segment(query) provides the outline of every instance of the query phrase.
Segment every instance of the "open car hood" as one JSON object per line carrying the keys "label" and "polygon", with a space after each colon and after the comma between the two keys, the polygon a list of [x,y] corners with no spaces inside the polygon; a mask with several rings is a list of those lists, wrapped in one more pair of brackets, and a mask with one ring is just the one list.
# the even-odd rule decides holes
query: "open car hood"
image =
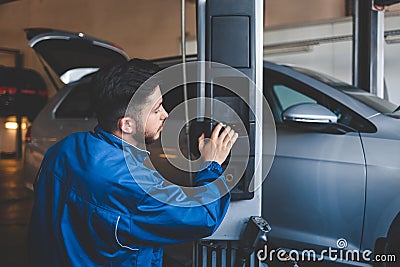
{"label": "open car hood", "polygon": [[33,48],[47,64],[59,77],[65,84],[79,79],[83,76],[96,71],[100,68],[107,65],[120,63],[128,60],[128,55],[120,48],[112,43],[91,37],[81,33],[76,33],[58,30],[38,28],[29,28],[25,30],[29,46]]}

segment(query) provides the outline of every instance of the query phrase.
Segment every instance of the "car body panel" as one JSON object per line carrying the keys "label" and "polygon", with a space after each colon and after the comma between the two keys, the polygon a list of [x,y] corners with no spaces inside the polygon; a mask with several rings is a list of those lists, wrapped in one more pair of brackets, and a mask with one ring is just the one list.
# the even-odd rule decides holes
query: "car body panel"
{"label": "car body panel", "polygon": [[[60,119],[56,117],[57,110],[71,91],[71,90],[76,89],[77,83],[68,85],[60,90],[48,103],[37,116],[31,126],[31,141],[25,144],[24,168],[23,173],[26,184],[28,188],[33,188],[32,184],[35,180],[35,177],[46,150],[66,136],[73,132],[86,131],[93,130],[95,125],[97,124],[97,119],[93,117],[89,118]],[[80,85],[86,83],[81,81]]]}
{"label": "car body panel", "polygon": [[[278,126],[277,133],[277,148],[273,165],[263,185],[263,216],[268,219],[273,230],[270,234],[270,239],[275,245],[300,249],[312,249],[319,250],[329,247],[336,247],[336,243],[339,238],[345,238],[349,243],[348,249],[356,249],[360,247],[364,211],[365,171],[363,152],[360,137],[353,133],[342,135],[300,132],[293,129]],[[294,240],[296,247],[290,246]]]}
{"label": "car body panel", "polygon": [[[76,69],[80,69],[83,73],[88,74],[88,70],[93,72],[102,67],[120,62],[126,61],[129,57],[122,49],[111,43],[84,34],[50,29],[34,28],[27,28],[25,31],[31,47],[40,55],[59,77],[72,70]],[[79,75],[75,77],[80,77]]]}
{"label": "car body panel", "polygon": [[390,227],[395,218],[399,216],[400,198],[400,133],[399,120],[382,115],[380,115],[370,119],[378,125],[378,132],[375,134],[361,134],[366,157],[367,169],[366,206],[364,234],[362,249],[373,249],[377,238],[386,237]]}

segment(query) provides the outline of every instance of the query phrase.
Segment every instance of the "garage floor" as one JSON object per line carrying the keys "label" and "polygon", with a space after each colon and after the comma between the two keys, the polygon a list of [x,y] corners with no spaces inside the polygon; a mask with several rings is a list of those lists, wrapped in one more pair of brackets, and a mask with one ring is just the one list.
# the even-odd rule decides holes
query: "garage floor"
{"label": "garage floor", "polygon": [[25,188],[22,176],[22,160],[8,159],[0,159],[0,252],[1,266],[9,266],[18,267],[27,266],[27,242],[28,224],[33,203],[33,192],[26,188]]}

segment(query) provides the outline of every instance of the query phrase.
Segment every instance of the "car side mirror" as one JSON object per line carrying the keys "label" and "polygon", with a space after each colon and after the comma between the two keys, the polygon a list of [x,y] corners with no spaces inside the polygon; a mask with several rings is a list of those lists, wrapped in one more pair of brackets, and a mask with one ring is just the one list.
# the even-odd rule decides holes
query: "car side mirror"
{"label": "car side mirror", "polygon": [[337,116],[333,112],[321,105],[314,103],[302,103],[290,107],[285,110],[282,114],[283,121],[297,122],[302,123],[308,123],[329,124],[333,124],[337,123]]}
{"label": "car side mirror", "polygon": [[343,134],[350,131],[354,131],[355,130],[339,123],[338,122],[338,116],[328,109],[321,105],[314,103],[302,103],[290,107],[285,110],[282,114],[282,119],[286,124],[295,128],[308,130],[328,133],[337,134]]}

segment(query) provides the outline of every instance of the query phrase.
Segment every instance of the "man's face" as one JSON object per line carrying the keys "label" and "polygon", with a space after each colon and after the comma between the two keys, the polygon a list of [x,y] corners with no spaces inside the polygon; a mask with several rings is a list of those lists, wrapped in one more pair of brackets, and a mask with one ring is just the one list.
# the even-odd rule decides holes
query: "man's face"
{"label": "man's face", "polygon": [[138,134],[144,134],[145,139],[145,143],[148,144],[155,142],[160,136],[165,120],[168,116],[168,114],[165,110],[162,104],[163,98],[162,100],[162,95],[159,86],[157,86],[152,94],[148,97],[146,102],[148,103],[143,109],[140,119],[141,121],[140,125],[138,125]]}

